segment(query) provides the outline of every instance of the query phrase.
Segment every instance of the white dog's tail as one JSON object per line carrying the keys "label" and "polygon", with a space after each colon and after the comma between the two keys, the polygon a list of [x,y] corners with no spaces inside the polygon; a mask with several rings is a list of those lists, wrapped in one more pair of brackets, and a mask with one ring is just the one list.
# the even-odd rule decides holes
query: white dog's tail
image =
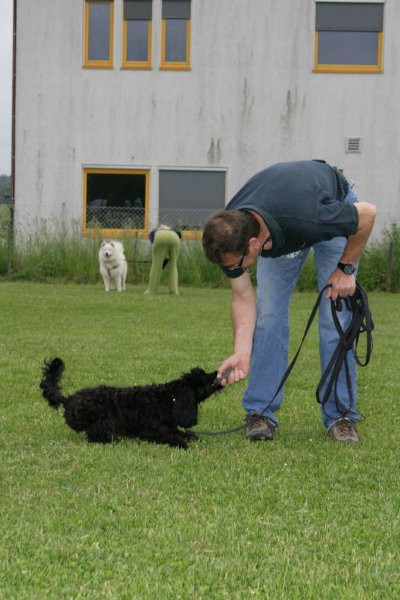
{"label": "white dog's tail", "polygon": [[55,358],[49,361],[45,361],[43,369],[43,377],[40,386],[43,396],[48,402],[51,407],[56,409],[67,400],[62,395],[59,383],[64,370],[64,362],[59,358]]}

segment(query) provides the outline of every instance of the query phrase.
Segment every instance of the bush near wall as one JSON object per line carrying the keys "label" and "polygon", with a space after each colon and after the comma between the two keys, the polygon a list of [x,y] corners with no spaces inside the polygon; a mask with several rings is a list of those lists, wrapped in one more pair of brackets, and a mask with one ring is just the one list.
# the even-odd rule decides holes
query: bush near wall
{"label": "bush near wall", "polygon": [[[43,225],[38,233],[29,237],[15,245],[12,264],[13,268],[12,278],[41,281],[51,280],[70,281],[78,283],[92,283],[101,282],[98,263],[98,252],[101,241],[100,235],[88,238],[83,238],[77,225],[70,232],[61,226],[50,232]],[[358,277],[367,290],[400,292],[400,227],[395,223],[383,231],[380,241],[369,245],[365,251],[360,262]],[[229,281],[218,267],[205,260],[200,240],[182,240],[179,262],[179,279],[181,284],[202,287],[229,287]],[[149,241],[129,236],[128,232],[123,239],[128,266],[128,284],[147,284],[151,263],[151,246]],[[9,210],[5,205],[0,205],[0,276],[7,277],[7,245]],[[297,289],[301,291],[316,291],[316,273],[311,252],[299,278]],[[163,271],[161,285],[167,282],[168,268]],[[255,281],[255,268],[250,273]]]}
{"label": "bush near wall", "polygon": [[366,289],[380,291],[400,292],[400,226],[396,224],[392,224],[389,228],[384,228],[380,241],[370,245],[366,249],[360,262],[359,277]]}
{"label": "bush near wall", "polygon": [[2,174],[4,175],[0,175],[0,204],[8,204],[11,194],[11,176]]}
{"label": "bush near wall", "polygon": [[10,212],[9,207],[5,204],[0,202],[0,275],[5,275],[7,272],[7,264],[8,242],[9,226]]}

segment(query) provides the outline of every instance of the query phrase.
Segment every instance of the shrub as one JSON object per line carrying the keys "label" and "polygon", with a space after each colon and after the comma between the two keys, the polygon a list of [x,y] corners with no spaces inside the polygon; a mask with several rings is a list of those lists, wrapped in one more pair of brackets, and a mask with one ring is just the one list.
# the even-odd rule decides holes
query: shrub
{"label": "shrub", "polygon": [[[50,230],[43,223],[35,233],[15,244],[13,255],[13,278],[42,281],[53,279],[68,280],[78,283],[93,283],[101,281],[98,263],[98,252],[101,240],[100,232],[90,237],[84,238],[77,223],[72,229],[67,231],[64,226],[54,227]],[[380,240],[370,245],[365,251],[360,262],[358,277],[367,290],[400,292],[400,227],[393,223],[389,228],[383,230]],[[182,239],[179,261],[179,282],[184,285],[216,287],[229,287],[229,281],[218,266],[211,263],[205,258],[200,240]],[[151,243],[146,239],[133,237],[126,232],[122,239],[128,264],[128,284],[147,284],[151,265]],[[8,206],[0,205],[0,275],[6,276],[7,271],[7,246],[9,211]],[[316,269],[311,252],[301,272],[297,286],[298,291],[316,291]],[[166,284],[168,275],[168,268],[162,273],[161,284]],[[255,281],[255,269],[251,268],[251,278]],[[391,255],[391,268],[388,261],[389,248]]]}
{"label": "shrub", "polygon": [[381,240],[370,245],[365,251],[360,262],[359,273],[359,277],[367,290],[400,292],[400,227],[396,224],[392,224],[390,227],[383,230]]}
{"label": "shrub", "polygon": [[[400,228],[397,224],[393,224],[388,228],[383,229],[381,238],[368,246],[361,257],[357,276],[366,290],[373,291],[381,291],[400,292]],[[300,291],[316,291],[316,270],[312,254],[311,252],[306,261],[298,281],[297,288]]]}
{"label": "shrub", "polygon": [[5,204],[0,204],[0,274],[5,274],[7,271],[8,245],[9,224],[10,218],[10,211],[9,207]]}

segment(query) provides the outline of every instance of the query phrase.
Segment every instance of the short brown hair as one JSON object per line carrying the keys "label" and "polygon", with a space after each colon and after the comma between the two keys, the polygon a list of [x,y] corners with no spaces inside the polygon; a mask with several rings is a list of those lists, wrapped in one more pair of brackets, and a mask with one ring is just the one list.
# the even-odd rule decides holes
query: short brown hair
{"label": "short brown hair", "polygon": [[260,226],[256,218],[248,212],[235,210],[229,210],[216,213],[208,219],[204,229],[202,242],[204,251],[206,256],[211,262],[219,264],[222,262],[222,254],[229,253],[239,255],[244,253],[250,239],[259,235],[260,231]]}

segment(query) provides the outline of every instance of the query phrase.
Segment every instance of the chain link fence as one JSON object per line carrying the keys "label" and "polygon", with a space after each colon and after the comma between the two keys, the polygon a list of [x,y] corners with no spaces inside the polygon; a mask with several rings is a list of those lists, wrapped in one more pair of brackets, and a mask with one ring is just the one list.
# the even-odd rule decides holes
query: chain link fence
{"label": "chain link fence", "polygon": [[[116,207],[88,206],[86,211],[87,227],[95,229],[145,229],[145,209],[132,207]],[[176,226],[183,230],[201,230],[208,218],[216,210],[210,209],[186,208],[160,208],[159,213],[159,223],[163,223],[170,226]]]}
{"label": "chain link fence", "polygon": [[86,214],[87,228],[100,229],[145,229],[145,209],[137,207],[119,207],[87,206]]}
{"label": "chain link fence", "polygon": [[184,208],[159,208],[159,223],[163,223],[167,225],[179,227],[182,230],[202,230],[209,216],[216,211],[212,209]]}

